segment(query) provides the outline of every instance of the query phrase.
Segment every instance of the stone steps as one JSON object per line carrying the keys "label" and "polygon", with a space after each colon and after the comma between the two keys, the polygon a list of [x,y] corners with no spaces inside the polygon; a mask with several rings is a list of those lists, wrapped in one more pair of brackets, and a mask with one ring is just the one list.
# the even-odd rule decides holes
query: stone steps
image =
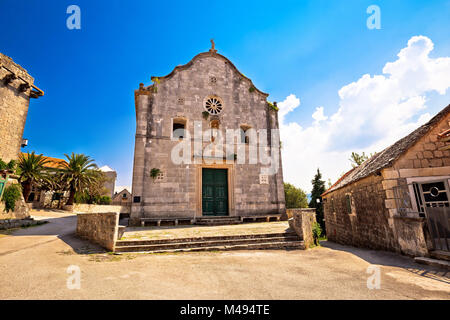
{"label": "stone steps", "polygon": [[437,250],[430,252],[431,257],[441,260],[443,260],[450,261],[450,252],[438,250]]}
{"label": "stone steps", "polygon": [[441,260],[423,257],[415,257],[414,259],[416,263],[424,264],[436,267],[438,267],[450,270],[450,262],[445,260]]}
{"label": "stone steps", "polygon": [[210,226],[223,225],[227,225],[238,224],[242,223],[240,217],[208,217],[206,218],[197,218],[195,222],[196,225],[205,225]]}
{"label": "stone steps", "polygon": [[285,248],[300,249],[304,249],[303,241],[294,233],[275,233],[273,234],[259,234],[247,235],[225,236],[202,237],[196,238],[172,239],[150,240],[122,240],[116,242],[115,252],[171,252],[194,251],[240,250],[267,249],[281,249]]}

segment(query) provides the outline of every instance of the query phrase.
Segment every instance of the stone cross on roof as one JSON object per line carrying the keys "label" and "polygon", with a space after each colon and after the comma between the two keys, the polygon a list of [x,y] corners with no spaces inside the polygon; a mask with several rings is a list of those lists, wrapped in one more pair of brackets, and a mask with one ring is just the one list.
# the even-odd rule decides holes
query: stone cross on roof
{"label": "stone cross on roof", "polygon": [[217,51],[215,48],[215,44],[214,39],[212,39],[210,40],[211,44],[211,49],[209,51],[213,53],[216,53]]}

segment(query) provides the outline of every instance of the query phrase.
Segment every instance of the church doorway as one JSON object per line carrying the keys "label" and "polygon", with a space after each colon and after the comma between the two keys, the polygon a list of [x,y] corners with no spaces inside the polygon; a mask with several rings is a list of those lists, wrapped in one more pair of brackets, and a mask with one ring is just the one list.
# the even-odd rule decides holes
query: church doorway
{"label": "church doorway", "polygon": [[222,169],[202,168],[202,216],[228,216],[228,169]]}

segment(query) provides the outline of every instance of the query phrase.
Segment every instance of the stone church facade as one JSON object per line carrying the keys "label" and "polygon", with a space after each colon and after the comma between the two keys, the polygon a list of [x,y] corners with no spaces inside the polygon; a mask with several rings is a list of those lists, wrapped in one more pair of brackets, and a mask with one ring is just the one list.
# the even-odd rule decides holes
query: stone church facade
{"label": "stone church facade", "polygon": [[[216,52],[213,41],[211,50],[196,55],[189,63],[177,67],[167,76],[152,79],[154,83],[146,88],[142,83],[135,93],[135,101],[137,125],[136,130],[132,193],[133,200],[130,221],[131,226],[140,224],[142,220],[154,218],[188,218],[194,221],[198,218],[213,217],[237,217],[278,215],[285,217],[285,204],[279,140],[279,136],[272,137],[271,132],[278,129],[277,107],[267,101],[268,95],[255,87],[251,80],[238,71],[231,61]],[[255,153],[251,141],[260,139],[267,145],[258,151],[260,155],[264,151],[271,156],[276,168],[274,172],[264,171],[270,164],[248,160]],[[236,135],[226,148],[220,144],[220,136],[225,138],[227,129],[238,130]],[[175,161],[173,156],[183,153],[184,162]],[[180,143],[184,143],[183,152],[179,152]],[[245,150],[245,162],[239,158]],[[215,150],[205,157],[207,150]],[[264,130],[269,131],[264,139]]]}

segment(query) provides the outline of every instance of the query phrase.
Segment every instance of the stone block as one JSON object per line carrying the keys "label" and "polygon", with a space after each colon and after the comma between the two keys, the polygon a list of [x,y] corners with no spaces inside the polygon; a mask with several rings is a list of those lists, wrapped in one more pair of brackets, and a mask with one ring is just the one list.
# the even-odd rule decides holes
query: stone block
{"label": "stone block", "polygon": [[313,227],[316,222],[316,218],[315,209],[310,208],[306,209],[299,208],[297,209],[286,209],[287,215],[293,217],[288,220],[290,226],[304,242],[305,248],[307,248],[314,245]]}
{"label": "stone block", "polygon": [[399,178],[399,174],[397,170],[387,170],[385,168],[382,172],[382,176],[386,179],[395,179]]}
{"label": "stone block", "polygon": [[[396,186],[398,185],[398,184],[397,180],[384,180],[383,179],[382,184],[384,190],[391,189]],[[400,174],[401,176],[401,173]]]}

